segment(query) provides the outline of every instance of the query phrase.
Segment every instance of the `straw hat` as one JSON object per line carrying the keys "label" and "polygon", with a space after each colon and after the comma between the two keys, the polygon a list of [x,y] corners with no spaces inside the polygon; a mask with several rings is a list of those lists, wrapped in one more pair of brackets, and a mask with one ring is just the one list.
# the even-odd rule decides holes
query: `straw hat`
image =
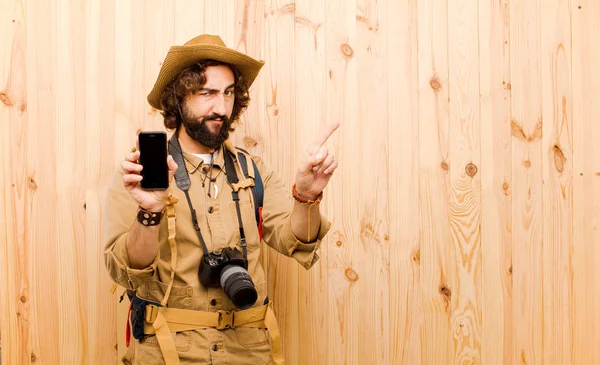
{"label": "straw hat", "polygon": [[237,69],[247,83],[248,87],[253,83],[264,63],[245,54],[226,47],[225,44],[219,36],[204,34],[191,39],[182,46],[172,46],[169,51],[162,65],[154,86],[147,99],[151,106],[162,111],[161,102],[161,96],[164,88],[186,68],[202,60],[210,59],[228,63]]}

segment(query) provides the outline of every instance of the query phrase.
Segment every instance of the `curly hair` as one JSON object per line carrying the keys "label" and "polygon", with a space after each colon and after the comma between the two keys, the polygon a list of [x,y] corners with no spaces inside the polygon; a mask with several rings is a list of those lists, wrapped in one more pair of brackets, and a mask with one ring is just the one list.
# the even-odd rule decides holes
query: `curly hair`
{"label": "curly hair", "polygon": [[235,123],[246,109],[248,107],[250,100],[247,84],[238,70],[229,64],[223,62],[212,60],[203,60],[185,69],[170,83],[164,89],[161,96],[162,114],[164,118],[164,124],[167,129],[173,130],[179,130],[182,123],[179,107],[188,96],[193,94],[202,89],[206,82],[205,72],[208,67],[213,66],[227,66],[232,70],[234,77],[234,92],[235,98],[231,118],[230,116],[231,126],[230,130],[233,131]]}

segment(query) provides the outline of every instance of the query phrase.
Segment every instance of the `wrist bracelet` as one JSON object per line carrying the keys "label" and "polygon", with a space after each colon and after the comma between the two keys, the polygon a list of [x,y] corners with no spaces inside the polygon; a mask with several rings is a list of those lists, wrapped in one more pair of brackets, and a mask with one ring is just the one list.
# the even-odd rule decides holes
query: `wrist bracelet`
{"label": "wrist bracelet", "polygon": [[294,184],[292,188],[292,195],[295,200],[303,204],[312,204],[317,203],[321,201],[323,196],[323,192],[320,193],[315,200],[308,200],[301,197],[299,195],[296,189],[296,185]]}
{"label": "wrist bracelet", "polygon": [[138,207],[137,219],[139,223],[145,226],[154,226],[159,224],[161,220],[164,210],[160,212],[151,212],[139,206]]}

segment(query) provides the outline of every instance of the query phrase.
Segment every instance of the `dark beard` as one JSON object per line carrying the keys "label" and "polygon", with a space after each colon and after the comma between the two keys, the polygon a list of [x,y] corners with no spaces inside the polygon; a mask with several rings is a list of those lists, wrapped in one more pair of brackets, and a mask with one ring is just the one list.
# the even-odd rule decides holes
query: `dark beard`
{"label": "dark beard", "polygon": [[[189,115],[186,110],[183,117],[183,125],[187,133],[191,138],[205,146],[212,149],[216,149],[222,145],[226,141],[229,136],[229,131],[231,124],[228,117],[224,115],[219,115],[214,113],[206,116],[200,119],[195,118]],[[220,130],[216,134],[210,131],[206,122],[210,120],[216,120],[221,118],[222,124]]]}

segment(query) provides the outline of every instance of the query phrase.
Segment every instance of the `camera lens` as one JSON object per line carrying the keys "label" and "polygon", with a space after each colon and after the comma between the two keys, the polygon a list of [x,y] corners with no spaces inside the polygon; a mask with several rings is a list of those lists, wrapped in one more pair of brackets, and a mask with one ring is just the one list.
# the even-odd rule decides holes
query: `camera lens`
{"label": "camera lens", "polygon": [[258,296],[251,278],[248,273],[243,267],[235,265],[226,265],[221,272],[220,284],[226,294],[236,307],[242,309],[250,308],[257,300]]}

